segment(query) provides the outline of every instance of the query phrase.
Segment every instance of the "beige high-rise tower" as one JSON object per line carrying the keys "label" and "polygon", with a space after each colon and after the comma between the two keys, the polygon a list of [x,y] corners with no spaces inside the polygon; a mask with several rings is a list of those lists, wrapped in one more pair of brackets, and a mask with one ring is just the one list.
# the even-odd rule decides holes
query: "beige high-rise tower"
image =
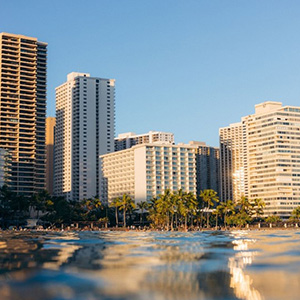
{"label": "beige high-rise tower", "polygon": [[220,142],[221,152],[220,156],[221,164],[221,177],[222,201],[229,199],[238,200],[242,195],[247,196],[251,200],[258,198],[263,200],[266,205],[264,211],[266,215],[276,214],[283,218],[288,218],[295,207],[300,206],[300,107],[284,106],[279,102],[268,101],[255,106],[255,113],[242,118],[241,122],[220,129]]}
{"label": "beige high-rise tower", "polygon": [[56,118],[54,117],[47,117],[46,120],[46,190],[51,194],[53,194],[54,172],[54,136],[55,132]]}
{"label": "beige high-rise tower", "polygon": [[45,189],[45,125],[46,103],[46,74],[47,44],[39,41],[35,38],[16,34],[0,33],[0,147],[9,150],[12,160],[11,180],[10,185],[12,190],[20,194],[30,195],[35,192]]}

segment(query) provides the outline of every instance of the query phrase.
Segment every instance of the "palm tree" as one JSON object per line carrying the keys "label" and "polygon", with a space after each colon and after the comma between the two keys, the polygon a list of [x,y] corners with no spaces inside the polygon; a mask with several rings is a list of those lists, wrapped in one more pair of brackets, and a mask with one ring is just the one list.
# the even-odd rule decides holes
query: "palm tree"
{"label": "palm tree", "polygon": [[298,223],[300,220],[300,206],[297,207],[293,209],[295,210],[292,211],[292,216],[291,214],[292,218],[297,219]]}
{"label": "palm tree", "polygon": [[227,218],[229,214],[234,214],[235,212],[235,206],[232,200],[228,200],[225,202],[221,202],[218,206],[221,212],[224,216],[224,226],[226,229],[227,225]]}
{"label": "palm tree", "polygon": [[249,214],[251,216],[252,214],[252,210],[251,212],[252,206],[247,197],[243,196],[237,201],[237,206],[239,207],[239,211],[241,212],[245,212]]}
{"label": "palm tree", "polygon": [[165,225],[167,230],[169,230],[170,216],[171,206],[172,200],[171,202],[172,196],[172,194],[169,189],[166,189],[164,193],[158,196],[158,198],[156,201],[157,213],[160,214],[160,218],[164,220],[164,225]]}
{"label": "palm tree", "polygon": [[123,209],[123,226],[125,229],[126,225],[126,214],[127,210],[133,209],[135,208],[135,204],[134,202],[129,195],[125,194],[124,193],[121,200],[121,204],[120,207],[122,211]]}
{"label": "palm tree", "polygon": [[254,211],[256,215],[256,218],[259,218],[259,216],[263,215],[263,208],[265,207],[265,203],[262,199],[258,198],[257,198],[255,199],[254,200],[252,205],[254,210]]}
{"label": "palm tree", "polygon": [[32,196],[29,201],[30,201],[30,206],[31,210],[35,210],[36,212],[36,218],[39,219],[39,213],[45,211],[46,207],[48,201],[51,201],[51,197],[49,193],[45,190],[43,190],[33,195]]}
{"label": "palm tree", "polygon": [[180,189],[174,194],[172,205],[172,212],[174,212],[175,216],[175,223],[176,229],[178,226],[178,214],[182,214],[182,208],[184,196],[185,196],[183,191],[184,190]]}
{"label": "palm tree", "polygon": [[217,230],[218,227],[218,219],[220,215],[221,217],[224,212],[223,206],[222,205],[218,205],[214,211],[213,213],[215,216],[216,220],[216,224],[215,226]]}
{"label": "palm tree", "polygon": [[137,203],[137,207],[141,210],[140,219],[140,224],[141,222],[143,226],[144,224],[144,220],[143,216],[144,214],[144,210],[147,210],[148,208],[148,202],[144,201],[139,202]]}
{"label": "palm tree", "polygon": [[119,197],[115,198],[114,198],[109,205],[110,207],[114,207],[115,209],[115,213],[116,227],[118,227],[118,210],[121,205],[121,198]]}
{"label": "palm tree", "polygon": [[215,205],[215,203],[219,202],[219,197],[217,196],[217,192],[211,189],[207,189],[200,192],[200,196],[205,203],[207,203],[207,229],[209,226],[209,209]]}
{"label": "palm tree", "polygon": [[87,199],[85,199],[83,200],[82,204],[85,211],[85,215],[88,221],[96,220],[98,217],[99,213],[99,209],[102,208],[102,204],[99,198],[95,197]]}
{"label": "palm tree", "polygon": [[280,222],[281,220],[279,216],[275,215],[271,215],[266,218],[266,222],[270,224],[270,226],[271,228],[273,223],[276,224]]}

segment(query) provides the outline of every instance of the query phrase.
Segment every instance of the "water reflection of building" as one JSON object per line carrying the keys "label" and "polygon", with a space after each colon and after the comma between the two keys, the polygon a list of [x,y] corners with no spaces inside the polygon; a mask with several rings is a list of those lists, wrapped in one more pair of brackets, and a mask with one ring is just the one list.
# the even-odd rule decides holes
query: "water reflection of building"
{"label": "water reflection of building", "polygon": [[235,294],[239,299],[250,300],[259,300],[263,299],[260,294],[258,290],[253,287],[252,283],[252,279],[249,275],[245,274],[244,270],[246,266],[252,264],[253,258],[257,253],[255,252],[249,251],[248,247],[248,243],[253,243],[254,240],[245,239],[237,239],[233,241],[234,246],[233,250],[238,251],[234,256],[229,258],[229,262],[228,265],[230,270],[231,278],[230,283],[230,287],[234,289]]}
{"label": "water reflection of building", "polygon": [[0,248],[0,269],[2,274],[14,271],[21,270],[23,271],[32,268],[38,267],[43,263],[46,258],[51,260],[53,256],[57,254],[57,250],[53,250],[46,253],[41,251],[43,245],[43,241],[34,237],[38,237],[31,233],[27,234],[23,233],[18,236],[14,233],[13,234],[3,232],[5,233],[1,233]]}
{"label": "water reflection of building", "polygon": [[[261,231],[256,232],[242,232],[237,232],[233,233],[235,240],[233,241],[234,245],[234,250],[237,251],[234,257],[230,257],[228,265],[230,270],[231,278],[230,284],[239,299],[250,300],[273,299],[271,300],[292,299],[299,299],[299,292],[300,280],[299,273],[300,259],[299,254],[300,242],[297,231],[292,232],[290,231],[284,232],[280,231],[274,232],[270,235]],[[248,238],[251,235],[255,240]]]}

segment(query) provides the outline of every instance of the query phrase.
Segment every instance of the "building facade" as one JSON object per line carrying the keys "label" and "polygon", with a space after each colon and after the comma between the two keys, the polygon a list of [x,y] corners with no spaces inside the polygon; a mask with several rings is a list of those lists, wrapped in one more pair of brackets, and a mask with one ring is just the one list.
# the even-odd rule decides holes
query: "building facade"
{"label": "building facade", "polygon": [[55,143],[55,172],[54,187],[56,195],[64,196],[69,200],[75,200],[75,201],[100,195],[101,172],[100,161],[100,155],[114,151],[115,115],[115,80],[92,77],[87,73],[78,73],[72,72],[67,77],[67,81],[56,89],[56,120]]}
{"label": "building facade", "polygon": [[47,117],[46,120],[46,190],[52,195],[54,191],[53,192],[54,174],[54,145],[55,127],[56,121],[55,117]]}
{"label": "building facade", "polygon": [[219,129],[220,145],[220,197],[222,201],[232,200],[237,201],[243,196],[248,196],[248,190],[246,176],[247,178],[247,157],[245,123],[243,122],[239,122],[223,128]]}
{"label": "building facade", "polygon": [[[300,205],[300,107],[284,106],[279,102],[274,102],[268,101],[255,106],[255,113],[246,117],[242,118],[243,130],[243,137],[242,141],[245,146],[243,153],[244,168],[246,187],[245,194],[251,200],[258,198],[262,199],[266,205],[265,210],[265,215],[269,215],[276,214],[284,218],[289,217],[293,209]],[[237,152],[230,153],[239,157]],[[221,162],[222,160],[222,151],[221,153]]]}
{"label": "building facade", "polygon": [[11,177],[10,186],[13,191],[19,194],[30,195],[38,191],[45,189],[45,161],[46,157],[45,148],[45,126],[46,104],[46,82],[47,60],[47,44],[39,41],[35,38],[16,34],[0,33],[0,147],[9,151],[11,156]]}
{"label": "building facade", "polygon": [[2,148],[0,148],[0,187],[2,187],[4,185],[10,186],[11,178],[11,157],[9,151]]}
{"label": "building facade", "polygon": [[197,195],[200,195],[201,191],[208,189],[212,189],[219,194],[219,180],[220,176],[219,169],[220,159],[219,154],[220,156],[219,148],[215,147],[211,147],[202,142],[193,141],[188,144],[198,147],[196,149],[196,173],[197,191]]}
{"label": "building facade", "polygon": [[139,144],[150,143],[165,143],[174,144],[174,135],[175,134],[171,133],[156,131],[150,131],[147,133],[138,135],[132,132],[131,132],[120,134],[115,139],[115,151],[118,151],[127,149]]}
{"label": "building facade", "polygon": [[129,194],[136,202],[145,201],[161,194],[167,189],[174,191],[181,189],[187,192],[191,192],[196,195],[196,151],[197,147],[183,144],[175,145],[160,143],[135,145],[129,149],[100,156],[102,159],[103,183],[101,199],[109,202],[116,197],[120,197],[125,193]]}

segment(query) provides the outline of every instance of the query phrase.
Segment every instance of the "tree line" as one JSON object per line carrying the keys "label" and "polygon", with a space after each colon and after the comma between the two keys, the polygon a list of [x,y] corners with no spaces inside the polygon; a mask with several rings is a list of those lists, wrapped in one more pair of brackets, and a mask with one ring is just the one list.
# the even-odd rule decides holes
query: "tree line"
{"label": "tree line", "polygon": [[[255,199],[251,201],[246,197],[242,197],[237,201],[228,200],[221,203],[215,190],[210,189],[202,190],[198,196],[191,193],[180,190],[173,192],[167,189],[161,194],[148,201],[143,201],[135,203],[129,195],[125,194],[112,200],[109,204],[104,203],[97,197],[76,201],[68,201],[63,197],[52,196],[46,191],[42,191],[30,197],[21,196],[11,191],[5,185],[0,188],[0,219],[2,228],[6,228],[12,225],[17,226],[25,225],[28,218],[34,218],[47,227],[58,227],[62,224],[69,225],[76,223],[85,224],[95,224],[100,227],[125,227],[133,225],[144,227],[144,226],[167,230],[176,230],[194,228],[203,228],[236,226],[243,227],[249,224],[264,222],[275,224],[281,221],[279,216],[272,215],[266,218],[262,217],[265,204],[261,199]],[[290,221],[300,222],[300,206],[293,210]]]}

